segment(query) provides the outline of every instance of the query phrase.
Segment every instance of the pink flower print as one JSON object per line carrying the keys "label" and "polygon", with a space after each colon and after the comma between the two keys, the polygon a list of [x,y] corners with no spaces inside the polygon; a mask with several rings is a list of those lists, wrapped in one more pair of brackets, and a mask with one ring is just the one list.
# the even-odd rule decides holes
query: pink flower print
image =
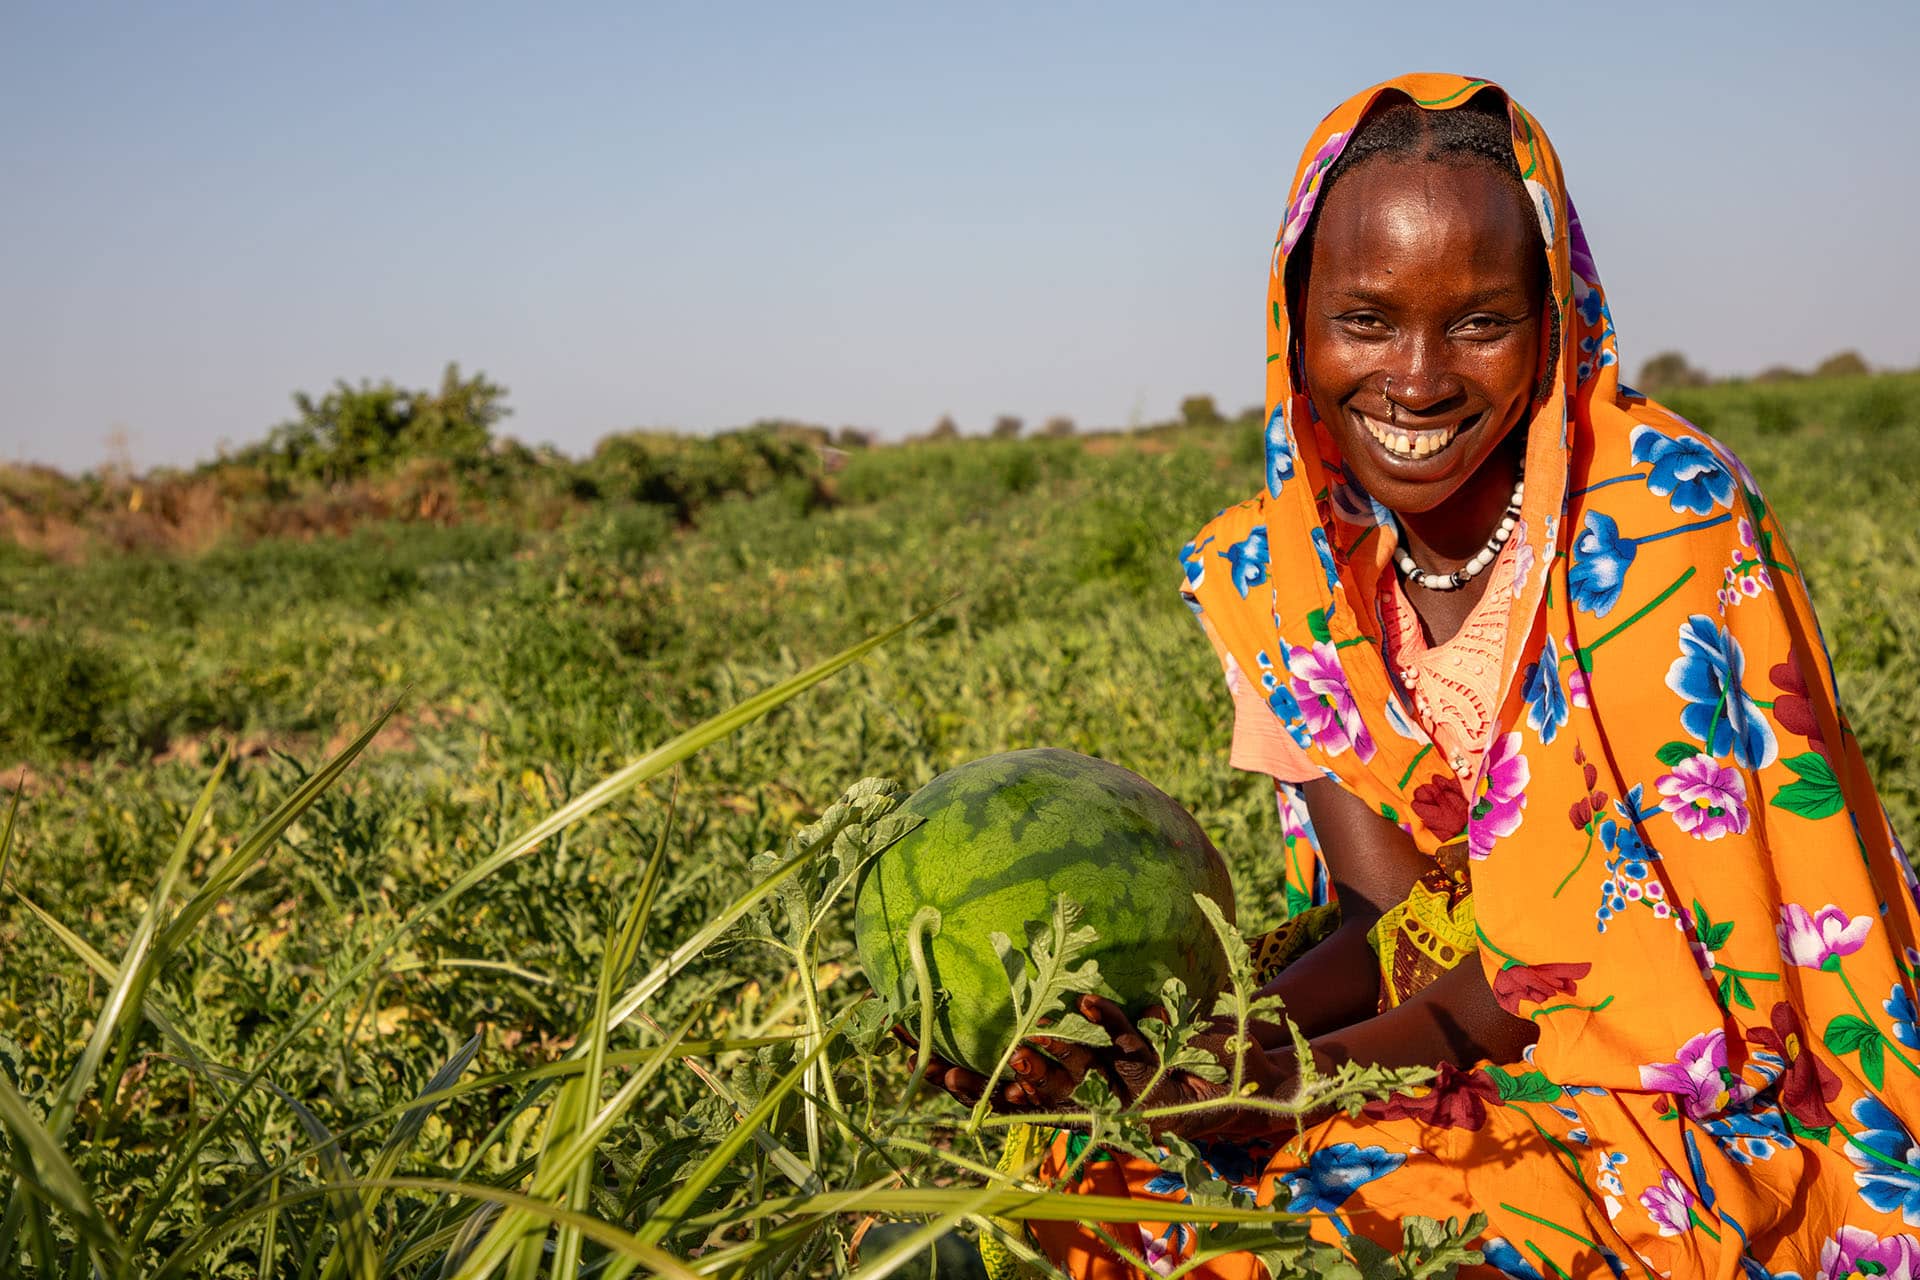
{"label": "pink flower print", "polygon": [[1338,755],[1352,749],[1363,763],[1371,759],[1377,750],[1349,688],[1336,648],[1329,642],[1317,642],[1312,648],[1290,647],[1288,664],[1291,688],[1300,705],[1307,730],[1317,746],[1330,755]]}
{"label": "pink flower print", "polygon": [[1857,1276],[1880,1276],[1887,1280],[1920,1280],[1920,1239],[1912,1235],[1899,1235],[1881,1238],[1869,1230],[1852,1226],[1843,1226],[1822,1246],[1817,1280],[1845,1280]]}
{"label": "pink flower print", "polygon": [[1740,773],[1731,767],[1722,765],[1712,756],[1702,753],[1681,762],[1673,771],[1658,778],[1656,785],[1663,798],[1659,807],[1672,815],[1684,832],[1697,838],[1712,841],[1729,834],[1740,834],[1747,829],[1749,818],[1745,785]]}
{"label": "pink flower print", "polygon": [[1346,143],[1347,132],[1334,132],[1319,149],[1307,166],[1299,187],[1288,207],[1281,238],[1280,249],[1282,254],[1291,253],[1309,223],[1317,201],[1325,171],[1331,166]]}
{"label": "pink flower print", "polygon": [[1590,687],[1588,675],[1583,671],[1577,671],[1570,674],[1567,679],[1567,695],[1574,706],[1584,709],[1590,708]]}
{"label": "pink flower print", "polygon": [[1487,858],[1498,839],[1512,834],[1520,826],[1526,799],[1525,790],[1530,781],[1530,766],[1521,751],[1521,733],[1514,731],[1497,740],[1484,762],[1476,788],[1476,800],[1469,812],[1468,831],[1469,857],[1476,859]]}
{"label": "pink flower print", "polygon": [[1724,1030],[1714,1029],[1694,1036],[1682,1045],[1674,1062],[1641,1065],[1639,1069],[1642,1087],[1650,1091],[1669,1093],[1677,1099],[1688,1116],[1697,1119],[1709,1117],[1725,1109],[1732,1099],[1726,1075],[1727,1053]]}
{"label": "pink flower print", "polygon": [[1163,1276],[1171,1274],[1179,1262],[1179,1242],[1173,1238],[1174,1233],[1170,1229],[1164,1236],[1150,1232],[1144,1224],[1137,1228],[1141,1235],[1142,1256],[1154,1274]]}
{"label": "pink flower print", "polygon": [[1830,903],[1812,916],[1799,904],[1787,904],[1782,909],[1777,932],[1782,957],[1796,966],[1815,969],[1838,968],[1840,958],[1861,949],[1872,926],[1870,916],[1850,916],[1839,907]]}
{"label": "pink flower print", "polygon": [[1693,1194],[1672,1170],[1662,1170],[1661,1182],[1643,1191],[1638,1199],[1659,1229],[1660,1236],[1670,1236],[1683,1234],[1690,1229],[1692,1208],[1696,1200]]}

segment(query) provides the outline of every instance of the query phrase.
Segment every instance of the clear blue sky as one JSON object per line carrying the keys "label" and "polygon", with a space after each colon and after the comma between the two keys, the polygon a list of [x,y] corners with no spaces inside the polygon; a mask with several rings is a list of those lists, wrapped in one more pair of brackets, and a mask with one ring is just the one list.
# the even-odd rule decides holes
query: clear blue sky
{"label": "clear blue sky", "polygon": [[709,430],[776,415],[905,434],[951,413],[971,431],[1003,412],[1113,426],[1170,414],[1183,394],[1208,391],[1229,409],[1261,398],[1263,273],[1297,151],[1318,117],[1351,91],[1403,69],[1457,70],[1501,80],[1542,119],[1558,145],[1612,299],[1627,367],[1671,346],[1718,373],[1811,361],[1848,346],[1887,366],[1920,364],[1918,4],[1367,4],[669,5],[20,5],[0,10],[0,458],[94,465],[123,430],[137,463],[189,462],[288,417],[290,392],[366,377],[426,385],[453,359],[511,387],[511,433],[578,452],[609,430],[644,425]]}

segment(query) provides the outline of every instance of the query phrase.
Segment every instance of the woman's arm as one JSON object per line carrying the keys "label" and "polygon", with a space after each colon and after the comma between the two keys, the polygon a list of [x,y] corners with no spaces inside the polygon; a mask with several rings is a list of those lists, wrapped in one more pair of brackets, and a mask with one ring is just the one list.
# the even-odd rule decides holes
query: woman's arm
{"label": "woman's arm", "polygon": [[1538,1036],[1534,1022],[1511,1015],[1496,1002],[1476,956],[1470,956],[1394,1009],[1312,1039],[1315,1062],[1325,1070],[1347,1061],[1388,1066],[1437,1065],[1446,1061],[1462,1067],[1484,1059],[1499,1063],[1517,1061]]}
{"label": "woman's arm", "polygon": [[[1406,834],[1329,779],[1305,782],[1302,789],[1338,901],[1341,923],[1334,933],[1304,953],[1262,990],[1283,999],[1288,1017],[1309,1037],[1316,1037],[1373,1017],[1380,987],[1378,960],[1366,936],[1383,913],[1404,900],[1431,863]],[[1260,1042],[1270,1048],[1291,1044],[1283,1027],[1264,1025],[1257,1029]]]}

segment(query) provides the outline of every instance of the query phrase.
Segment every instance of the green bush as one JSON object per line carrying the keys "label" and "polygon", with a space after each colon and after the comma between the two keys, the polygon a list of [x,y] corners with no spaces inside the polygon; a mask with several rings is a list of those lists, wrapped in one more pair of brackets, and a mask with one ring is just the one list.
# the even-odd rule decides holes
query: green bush
{"label": "green bush", "polygon": [[243,466],[258,466],[283,486],[305,481],[333,485],[390,473],[406,461],[423,458],[437,459],[468,467],[478,466],[489,450],[493,427],[509,412],[503,402],[507,391],[480,375],[462,379],[457,364],[448,364],[438,392],[402,389],[390,381],[353,386],[343,380],[318,400],[302,391],[293,397],[300,416],[275,428],[264,442],[239,451],[230,461]]}
{"label": "green bush", "polygon": [[91,754],[115,744],[125,736],[122,715],[127,689],[121,670],[104,650],[75,631],[63,627],[34,625],[22,628],[0,622],[0,670],[8,674],[0,682],[0,752],[7,757],[39,758],[47,754]]}

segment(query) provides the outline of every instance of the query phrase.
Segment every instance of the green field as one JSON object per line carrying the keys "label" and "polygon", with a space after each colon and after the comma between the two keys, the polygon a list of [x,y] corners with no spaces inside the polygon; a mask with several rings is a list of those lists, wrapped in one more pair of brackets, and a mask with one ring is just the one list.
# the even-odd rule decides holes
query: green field
{"label": "green field", "polygon": [[[0,763],[25,780],[0,893],[0,1118],[16,1176],[0,1245],[30,1275],[149,1275],[178,1252],[177,1275],[454,1276],[497,1247],[504,1274],[674,1272],[644,1244],[730,1275],[836,1274],[854,1216],[833,1201],[758,1220],[747,1210],[769,1196],[847,1191],[864,1207],[911,1207],[871,1188],[942,1188],[924,1206],[952,1218],[988,1207],[962,1160],[993,1162],[998,1146],[943,1099],[890,1119],[910,1063],[860,1030],[828,1039],[819,1063],[767,1092],[862,994],[841,902],[827,908],[802,955],[731,932],[681,963],[672,957],[765,874],[751,868],[869,775],[914,787],[948,766],[996,750],[1052,744],[1117,761],[1145,775],[1194,811],[1233,865],[1243,930],[1280,917],[1270,789],[1227,768],[1227,707],[1213,659],[1178,599],[1176,550],[1194,528],[1260,483],[1258,424],[1243,422],[1074,439],[934,442],[850,451],[843,470],[680,512],[633,500],[578,502],[533,518],[363,525],[345,538],[230,540],[196,555],[114,552],[58,561],[0,543]],[[1678,407],[1739,450],[1782,515],[1819,609],[1846,706],[1900,831],[1920,830],[1920,712],[1912,695],[1920,642],[1920,374],[1692,390]],[[521,852],[515,838],[647,752],[846,648],[930,608],[929,617],[835,675]],[[437,1186],[317,1191],[384,1176],[517,1190],[613,1225],[540,1240],[552,1210],[483,1213],[483,1202]],[[473,1036],[469,1082],[567,1059],[591,1068],[566,1080],[498,1080],[418,1112],[406,1106]],[[392,704],[364,752],[269,842],[248,834]],[[94,1036],[128,949],[145,996]],[[598,1055],[596,992],[644,993]],[[604,1133],[574,1138],[603,1098],[620,1103]]]}

